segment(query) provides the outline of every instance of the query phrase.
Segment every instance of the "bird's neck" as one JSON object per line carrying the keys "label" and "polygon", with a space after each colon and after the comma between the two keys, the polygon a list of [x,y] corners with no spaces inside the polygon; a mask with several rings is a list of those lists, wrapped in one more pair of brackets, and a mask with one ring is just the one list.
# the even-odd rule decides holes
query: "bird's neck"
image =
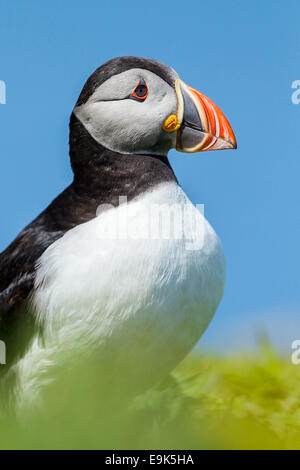
{"label": "bird's neck", "polygon": [[72,114],[70,124],[70,154],[71,162],[74,173],[74,178],[73,187],[77,194],[96,199],[98,204],[102,204],[106,203],[116,205],[120,196],[126,196],[129,201],[145,191],[150,190],[158,184],[171,181],[177,181],[173,171],[166,156],[126,154],[122,154],[108,150],[95,141],[76,117]]}

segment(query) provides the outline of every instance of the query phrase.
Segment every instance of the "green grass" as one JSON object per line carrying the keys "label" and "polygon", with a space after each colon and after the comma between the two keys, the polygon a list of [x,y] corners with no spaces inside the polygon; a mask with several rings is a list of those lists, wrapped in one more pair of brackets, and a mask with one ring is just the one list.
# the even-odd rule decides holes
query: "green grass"
{"label": "green grass", "polygon": [[224,357],[193,353],[162,383],[152,390],[137,398],[128,410],[125,404],[119,407],[99,399],[99,379],[94,373],[77,369],[47,390],[44,407],[34,413],[23,415],[19,424],[11,418],[3,420],[0,429],[0,448],[5,449],[169,449],[300,449],[300,367],[293,365],[289,359],[280,358],[267,343],[259,347],[256,353],[235,355]]}

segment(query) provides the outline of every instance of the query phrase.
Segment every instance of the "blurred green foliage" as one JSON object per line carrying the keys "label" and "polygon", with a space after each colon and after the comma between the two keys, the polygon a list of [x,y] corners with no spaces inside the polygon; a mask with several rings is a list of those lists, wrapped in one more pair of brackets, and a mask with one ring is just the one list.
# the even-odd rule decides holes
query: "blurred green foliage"
{"label": "blurred green foliage", "polygon": [[[61,380],[48,387],[43,397],[44,405],[33,412],[25,412],[17,420],[11,417],[2,419],[0,445],[1,449],[238,449],[300,449],[300,368],[292,364],[289,358],[280,358],[267,343],[262,343],[255,353],[236,354],[224,357],[193,353],[164,381],[129,404],[124,400],[117,403],[99,396],[100,380],[93,367],[79,368],[70,372],[65,372]],[[122,389],[118,394],[122,398]]]}

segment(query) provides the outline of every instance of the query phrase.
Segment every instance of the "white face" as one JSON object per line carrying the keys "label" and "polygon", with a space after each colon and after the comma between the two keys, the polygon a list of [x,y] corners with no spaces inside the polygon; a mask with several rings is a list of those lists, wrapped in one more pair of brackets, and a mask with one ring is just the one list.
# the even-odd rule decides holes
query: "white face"
{"label": "white face", "polygon": [[[87,102],[74,108],[74,113],[95,140],[108,149],[122,153],[145,153],[166,155],[171,148],[175,147],[176,133],[168,133],[162,130],[162,126],[169,115],[177,113],[177,99],[175,90],[161,78],[150,71],[138,68],[134,68],[113,76],[96,89]],[[148,87],[148,97],[143,101],[136,101],[130,97],[142,79]]]}

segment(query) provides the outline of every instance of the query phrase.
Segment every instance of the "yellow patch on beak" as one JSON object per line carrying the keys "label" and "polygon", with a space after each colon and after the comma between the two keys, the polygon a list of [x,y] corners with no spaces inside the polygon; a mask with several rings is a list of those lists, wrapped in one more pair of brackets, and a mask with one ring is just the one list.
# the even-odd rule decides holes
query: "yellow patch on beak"
{"label": "yellow patch on beak", "polygon": [[178,124],[177,116],[173,114],[167,118],[162,127],[163,130],[167,132],[173,132],[178,130],[180,126],[179,122]]}

